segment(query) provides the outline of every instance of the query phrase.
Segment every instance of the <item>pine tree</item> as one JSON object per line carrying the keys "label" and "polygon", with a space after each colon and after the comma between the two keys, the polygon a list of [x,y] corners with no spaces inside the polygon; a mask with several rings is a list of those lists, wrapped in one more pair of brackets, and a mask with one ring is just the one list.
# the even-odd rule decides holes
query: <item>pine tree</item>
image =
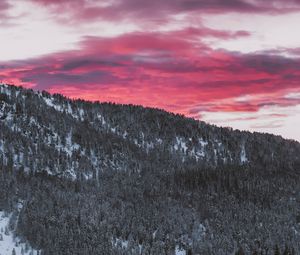
{"label": "pine tree", "polygon": [[238,248],[240,249],[234,254],[237,255],[245,255],[244,251],[242,247]]}
{"label": "pine tree", "polygon": [[278,245],[276,245],[274,251],[274,255],[280,255],[280,251]]}

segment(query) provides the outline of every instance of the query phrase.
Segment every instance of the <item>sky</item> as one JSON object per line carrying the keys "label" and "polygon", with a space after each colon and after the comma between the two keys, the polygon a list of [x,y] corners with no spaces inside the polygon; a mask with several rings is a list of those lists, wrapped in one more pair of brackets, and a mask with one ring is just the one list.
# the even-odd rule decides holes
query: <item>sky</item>
{"label": "sky", "polygon": [[300,0],[130,0],[0,0],[0,81],[38,90],[44,90],[54,93],[60,93],[69,97],[154,107],[181,114],[221,126],[226,126],[246,130],[272,133],[291,139],[300,141],[300,37]]}

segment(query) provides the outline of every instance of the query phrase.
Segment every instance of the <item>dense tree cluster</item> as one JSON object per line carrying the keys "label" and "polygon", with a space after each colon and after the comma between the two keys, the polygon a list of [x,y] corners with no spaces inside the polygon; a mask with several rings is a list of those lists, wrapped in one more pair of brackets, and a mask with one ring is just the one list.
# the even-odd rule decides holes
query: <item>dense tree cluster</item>
{"label": "dense tree cluster", "polygon": [[[1,85],[0,91],[0,209],[16,213],[17,235],[29,241],[32,247],[42,251],[42,255],[59,254],[174,254],[176,249],[183,249],[190,254],[300,254],[300,187],[299,183],[300,155],[300,145],[294,141],[288,141],[273,135],[235,131],[228,128],[219,128],[191,119],[159,110],[130,105],[120,105],[67,99],[59,95],[52,96],[45,92],[40,93],[16,87]],[[16,209],[20,200],[23,205],[20,213]]]}

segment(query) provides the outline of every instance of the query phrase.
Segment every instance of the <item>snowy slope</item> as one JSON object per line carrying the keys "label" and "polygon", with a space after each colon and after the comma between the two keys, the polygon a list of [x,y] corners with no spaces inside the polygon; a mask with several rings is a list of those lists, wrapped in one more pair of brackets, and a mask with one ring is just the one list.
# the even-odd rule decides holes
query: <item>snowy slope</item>
{"label": "snowy slope", "polygon": [[[91,128],[101,132],[113,134],[126,141],[134,144],[146,152],[153,151],[164,147],[170,152],[176,155],[184,161],[189,158],[197,161],[215,165],[219,162],[232,164],[237,163],[243,164],[251,161],[247,148],[244,142],[239,153],[235,153],[227,146],[228,142],[224,141],[219,137],[204,137],[202,131],[196,136],[179,134],[168,140],[165,135],[153,134],[147,129],[140,122],[135,120],[136,116],[132,116],[132,122],[122,125],[125,119],[112,120],[116,116],[108,114],[108,111],[102,106],[93,106],[94,109],[89,111],[86,103],[79,103],[65,98],[63,99],[56,96],[45,93],[20,89],[4,84],[0,84],[0,94],[6,95],[7,101],[0,102],[0,120],[6,125],[23,136],[27,137],[31,135],[33,129],[37,129],[45,133],[45,144],[54,149],[59,153],[64,153],[70,157],[77,152],[84,154],[85,148],[77,144],[72,144],[72,131],[66,136],[66,141],[52,125],[44,125],[38,120],[37,116],[31,115],[24,111],[21,116],[16,116],[16,103],[18,101],[20,105],[24,105],[28,95],[36,100],[36,107],[49,111],[50,108],[54,109],[58,116],[64,115],[64,118],[72,119],[76,125],[82,122],[88,123]],[[66,170],[66,176],[76,179],[75,165]],[[85,155],[92,165],[94,161],[91,155]],[[30,130],[24,130],[24,126],[28,126],[28,123],[24,123],[29,119]],[[13,121],[15,115],[18,119],[19,123]],[[159,129],[162,124],[158,122],[158,126],[155,130]],[[129,130],[135,126],[136,130],[133,132]],[[19,162],[13,162],[18,166]],[[125,113],[119,116],[126,116]],[[99,154],[94,156],[99,158]],[[87,173],[87,178],[91,173]],[[168,133],[167,128],[164,132]],[[233,156],[238,154],[242,156]],[[48,173],[51,174],[50,168]],[[24,121],[20,120],[24,117]]]}
{"label": "snowy slope", "polygon": [[20,255],[36,255],[37,251],[33,250],[28,244],[20,242],[20,239],[14,236],[14,232],[9,229],[9,222],[12,214],[8,214],[2,211],[0,211],[0,255],[13,255],[11,254]]}
{"label": "snowy slope", "polygon": [[[220,165],[241,165],[260,164],[264,161],[263,165],[276,163],[276,158],[289,158],[288,163],[299,157],[300,146],[275,136],[236,131],[226,128],[220,128],[197,121],[185,118],[155,109],[127,105],[117,105],[105,103],[93,103],[80,100],[72,100],[59,95],[52,95],[47,93],[24,89],[0,83],[0,126],[3,131],[0,135],[0,156],[6,164],[11,160],[13,169],[22,169],[26,172],[46,171],[48,175],[65,177],[74,180],[80,177],[87,180],[98,179],[99,171],[140,171],[143,164],[142,158],[152,155],[165,155],[170,156],[180,163],[213,167]],[[45,152],[49,157],[44,158]]]}

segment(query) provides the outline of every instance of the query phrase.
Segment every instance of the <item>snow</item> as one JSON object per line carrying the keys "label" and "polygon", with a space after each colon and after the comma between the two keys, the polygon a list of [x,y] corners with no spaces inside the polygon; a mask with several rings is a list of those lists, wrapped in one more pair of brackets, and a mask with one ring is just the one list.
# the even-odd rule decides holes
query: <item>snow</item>
{"label": "snow", "polygon": [[47,105],[54,108],[56,110],[62,112],[63,110],[61,106],[57,104],[56,105],[53,101],[55,100],[51,97],[52,98],[43,97],[44,100]]}
{"label": "snow", "polygon": [[158,144],[162,144],[163,142],[164,141],[160,138],[157,138],[156,140]]}
{"label": "snow", "polygon": [[177,245],[175,248],[175,255],[186,255],[186,251],[182,248],[181,248]]}
{"label": "snow", "polygon": [[49,97],[44,97],[40,94],[41,97],[48,106],[53,108],[57,111],[61,112],[65,112],[64,111],[69,114],[74,118],[77,120],[83,120],[84,118],[84,111],[83,109],[79,109],[79,111],[77,115],[73,113],[72,107],[71,106],[69,102],[66,104],[60,105],[56,102],[54,102],[54,98],[53,97],[47,98]]}
{"label": "snow", "polygon": [[152,238],[155,239],[156,238],[157,230],[155,230],[152,235]]}
{"label": "snow", "polygon": [[188,148],[185,141],[184,142],[184,138],[180,137],[176,137],[176,144],[174,145],[174,149],[177,150],[183,149],[184,153],[186,153],[188,149]]}
{"label": "snow", "polygon": [[73,113],[70,103],[68,103],[67,113],[72,114]]}
{"label": "snow", "polygon": [[0,152],[4,153],[4,141],[2,140],[0,140]]}
{"label": "snow", "polygon": [[127,249],[128,245],[128,241],[126,240],[118,239],[117,238],[116,243],[120,243],[122,248],[123,248]]}
{"label": "snow", "polygon": [[205,237],[206,233],[206,227],[202,224],[200,223],[193,231],[193,236],[195,240],[193,241],[200,242],[201,242],[201,240]]}
{"label": "snow", "polygon": [[70,156],[72,156],[73,151],[79,150],[80,149],[80,145],[76,143],[73,143],[72,140],[72,134],[70,131],[68,135],[66,138],[66,147],[63,148],[66,153]]}
{"label": "snow", "polygon": [[123,249],[127,249],[128,247],[128,243],[130,243],[126,240],[124,240],[119,238],[115,238],[115,240],[112,240],[112,245],[116,247],[118,246],[122,248]]}
{"label": "snow", "polygon": [[82,120],[84,120],[84,110],[83,109],[79,109],[79,113],[81,121]]}
{"label": "snow", "polygon": [[0,255],[11,255],[14,248],[15,252],[16,255],[22,255],[20,254],[27,255],[36,255],[37,251],[34,250],[24,243],[20,242],[20,239],[14,236],[14,232],[13,231],[9,229],[9,224],[10,218],[13,214],[9,214],[2,211],[0,211]]}
{"label": "snow", "polygon": [[97,115],[97,119],[103,124],[101,125],[106,125],[107,124],[104,118],[101,114],[98,113]]}
{"label": "snow", "polygon": [[[135,251],[137,250],[133,247],[130,248],[129,242],[130,241],[119,238],[112,238],[112,241],[111,242],[114,247],[124,250],[127,250],[128,252],[132,251],[131,249],[135,250]],[[139,254],[142,254],[143,246],[144,245],[139,244],[138,246]],[[135,252],[134,254],[136,254]]]}
{"label": "snow", "polygon": [[200,145],[203,147],[204,147],[209,144],[208,143],[208,142],[203,140],[201,137],[199,140]]}
{"label": "snow", "polygon": [[193,157],[197,160],[196,161],[202,160],[206,155],[206,147],[208,144],[208,142],[203,140],[203,138],[199,138],[198,141],[197,145],[193,146],[190,148],[189,149],[188,144],[191,144],[193,140],[192,138],[176,137],[176,140],[173,146],[174,151],[178,151],[188,155],[188,156]]}
{"label": "snow", "polygon": [[1,84],[0,82],[0,93],[6,94],[7,96],[11,96],[11,90],[10,90],[8,85],[4,84]]}
{"label": "snow", "polygon": [[248,162],[247,155],[246,157],[245,145],[243,144],[241,149],[240,158],[241,163],[244,163]]}

